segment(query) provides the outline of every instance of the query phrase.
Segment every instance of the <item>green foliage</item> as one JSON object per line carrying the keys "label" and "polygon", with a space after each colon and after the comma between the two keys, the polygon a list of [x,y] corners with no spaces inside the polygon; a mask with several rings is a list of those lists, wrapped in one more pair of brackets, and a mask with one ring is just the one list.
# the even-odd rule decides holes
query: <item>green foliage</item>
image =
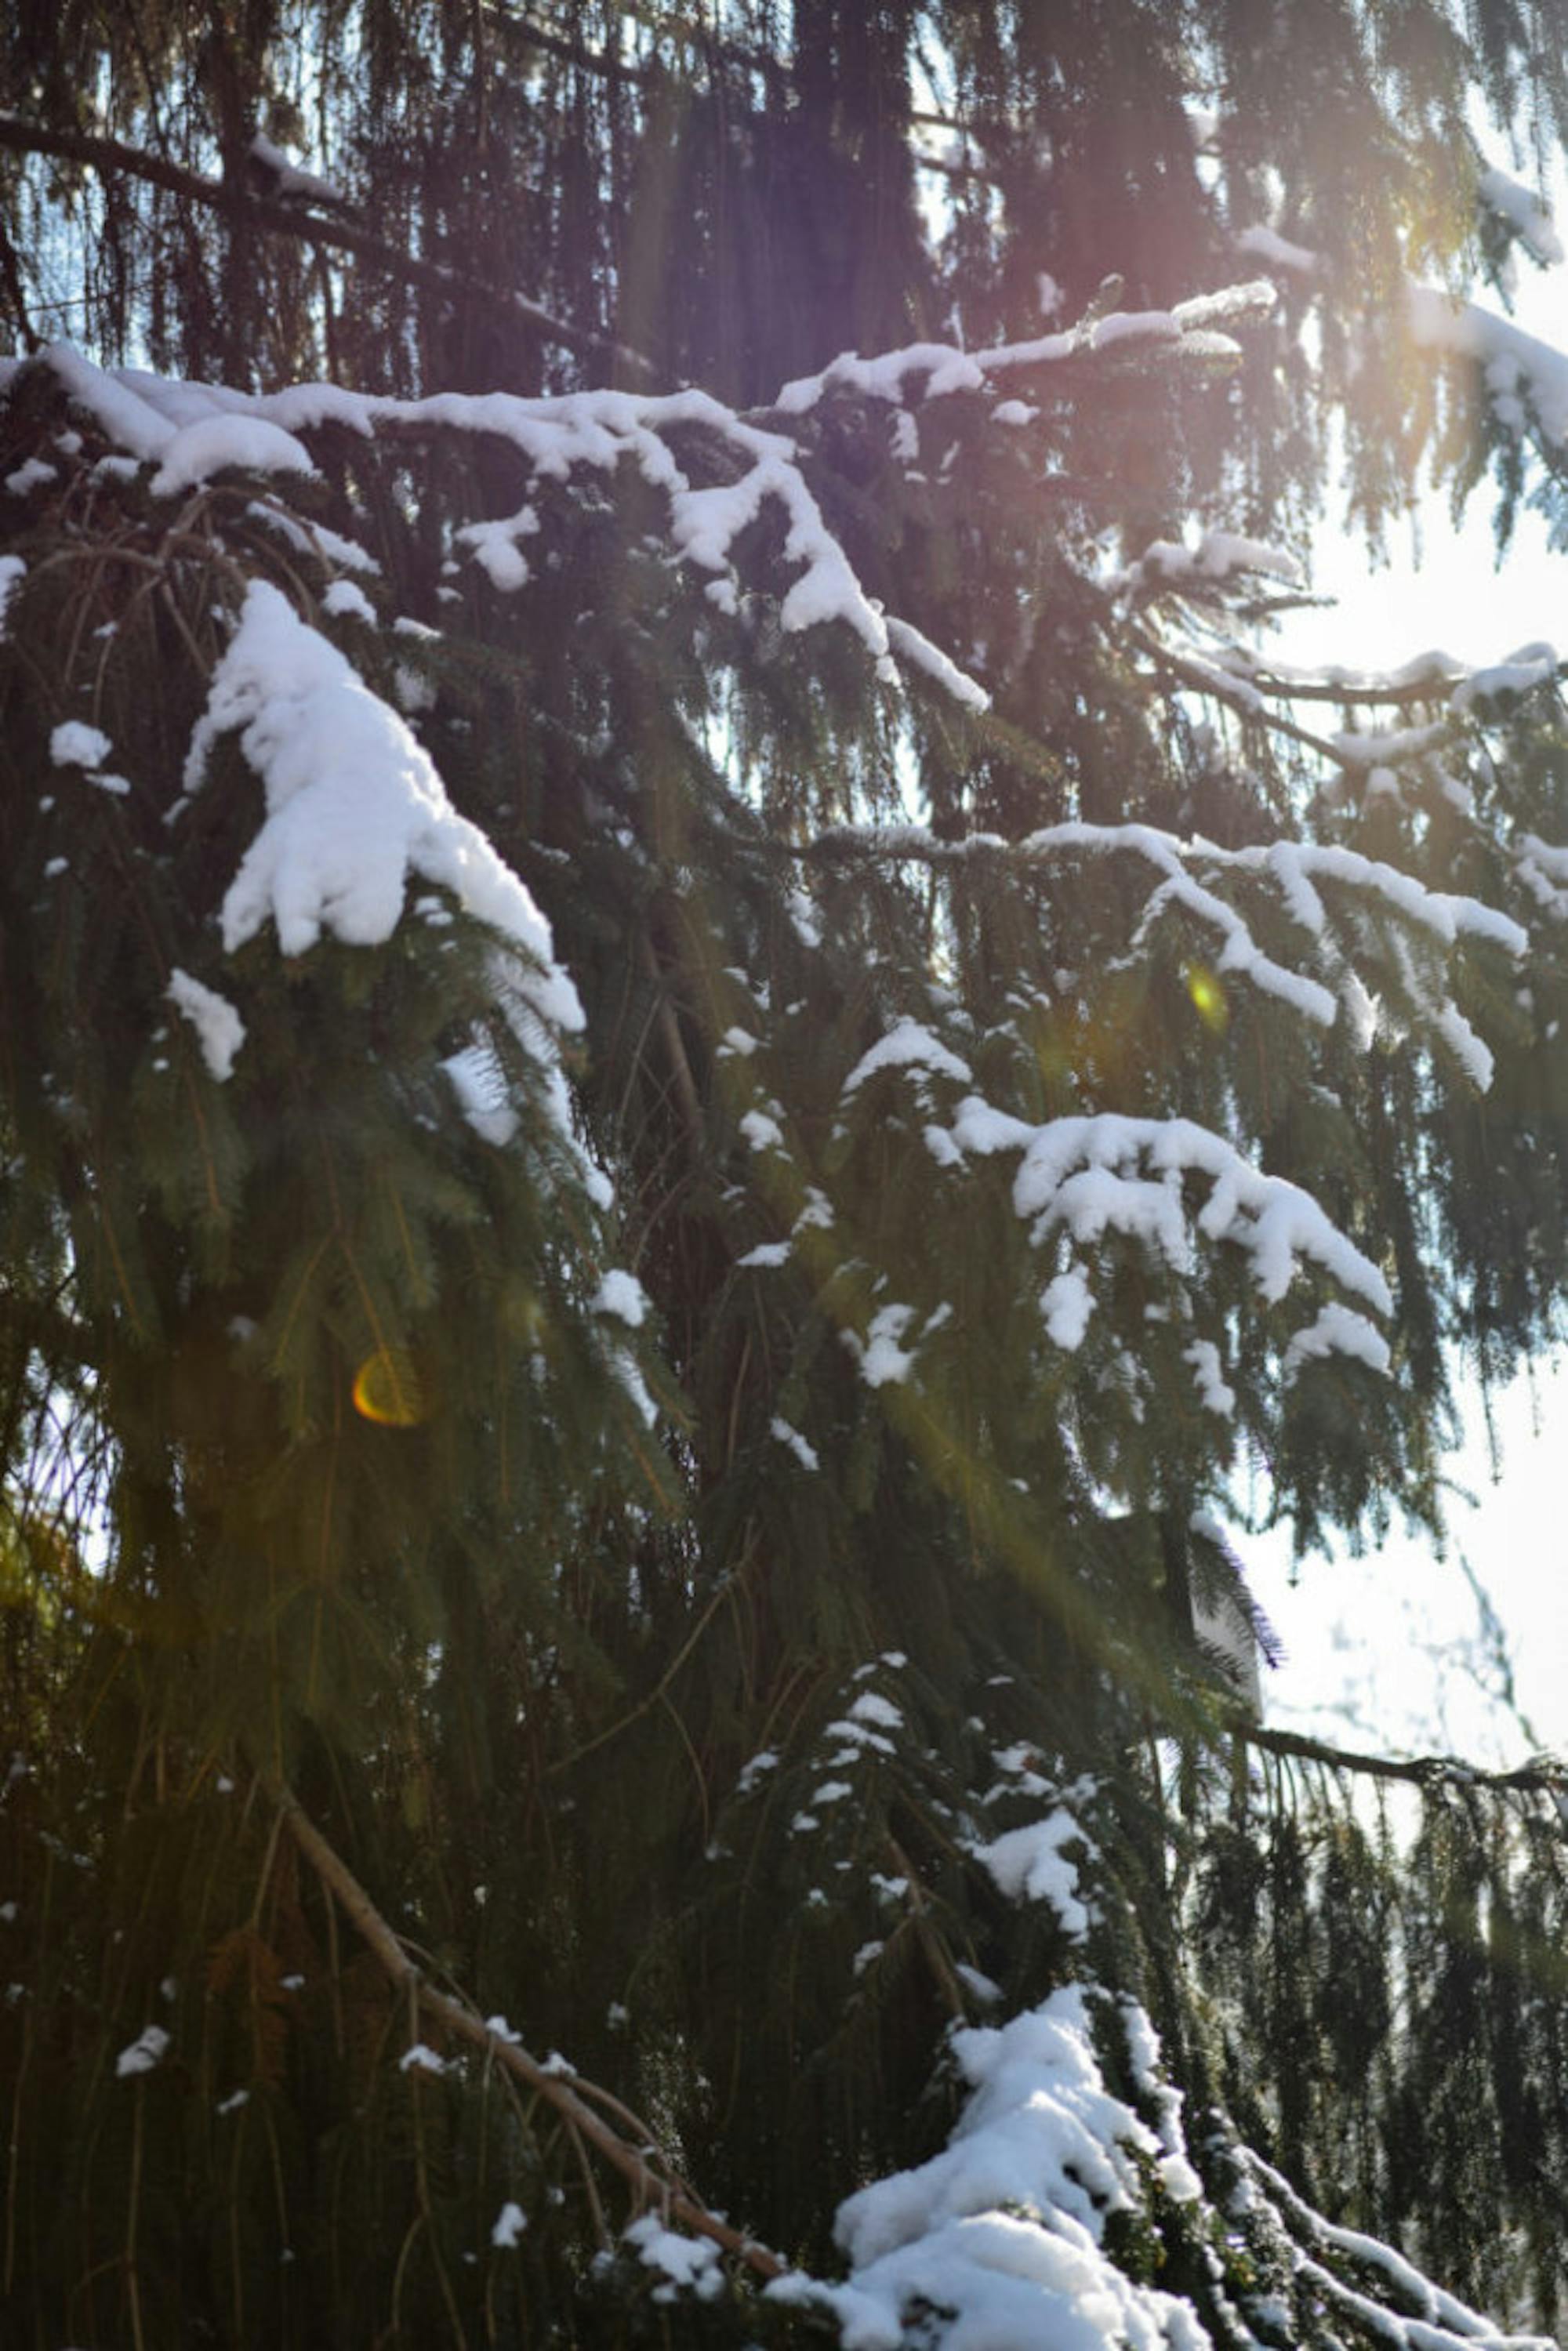
{"label": "green foliage", "polygon": [[[0,379],[0,1321],[1,2071],[7,2104],[0,2330],[20,2342],[609,2345],[836,2341],[831,2304],[766,2297],[747,2231],[825,2279],[851,2191],[940,2156],[1000,2032],[1083,1985],[1084,2065],[1128,2125],[1078,2239],[1009,2190],[990,2216],[1145,2295],[1184,2296],[1210,2343],[1431,2349],[1469,2325],[1367,2241],[1379,2236],[1512,2325],[1556,2323],[1568,2183],[1562,1777],[1498,1787],[1434,1771],[1403,1818],[1249,1725],[1219,1634],[1252,1641],[1245,1515],[1375,1543],[1396,1508],[1436,1531],[1455,1361],[1498,1378],[1558,1334],[1568,1252],[1563,717],[1554,665],[1292,682],[1260,635],[1317,513],[1336,429],[1374,532],[1431,457],[1456,496],[1558,496],[1560,455],[1528,386],[1515,415],[1408,329],[1404,270],[1459,283],[1506,258],[1496,213],[1476,228],[1476,108],[1556,140],[1567,118],[1563,9],[1429,6],[734,5],[714,12],[250,0],[240,9],[63,5],[0,33],[0,300],[30,358]],[[423,793],[386,922],[365,923],[351,857],[295,935],[283,891],[246,927],[235,882],[321,779],[365,792],[350,842],[367,865]],[[308,687],[371,713],[379,760],[343,766],[326,718],[287,773],[277,713]],[[1235,240],[1267,215],[1317,264],[1180,310],[1262,266]],[[252,430],[170,483],[170,426],[225,414]],[[240,711],[235,663],[270,613],[289,657]],[[256,134],[310,153],[341,195],[280,186]],[[684,2285],[624,2226],[649,2214],[683,2233]],[[935,2288],[899,2308],[912,2345],[952,2332]]]}

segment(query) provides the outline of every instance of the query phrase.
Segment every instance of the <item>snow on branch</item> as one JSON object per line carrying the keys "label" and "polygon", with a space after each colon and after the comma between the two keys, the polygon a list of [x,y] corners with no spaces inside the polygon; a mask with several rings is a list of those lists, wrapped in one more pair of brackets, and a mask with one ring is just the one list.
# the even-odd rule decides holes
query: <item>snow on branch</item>
{"label": "snow on branch", "polygon": [[922,342],[867,358],[848,351],[814,374],[791,381],[776,395],[775,413],[805,415],[831,395],[845,393],[898,407],[963,392],[985,392],[998,377],[1109,352],[1129,345],[1173,345],[1209,360],[1239,360],[1241,349],[1228,337],[1215,330],[1214,322],[1267,314],[1278,298],[1272,284],[1259,279],[1204,296],[1168,310],[1108,314],[1044,336],[970,351],[955,345]]}
{"label": "snow on branch", "polygon": [[[714,576],[709,594],[728,610],[737,603],[735,547],[767,506],[780,511],[785,526],[783,559],[796,570],[780,601],[779,621],[787,633],[828,622],[848,626],[888,683],[898,677],[894,650],[967,707],[988,707],[986,691],[911,624],[887,619],[865,591],[806,479],[794,443],[696,390],[661,395],[601,391],[540,398],[445,393],[413,401],[356,393],[325,383],[253,396],[221,388],[163,381],[135,371],[100,371],[66,346],[55,345],[43,357],[71,397],[120,448],[156,466],[153,495],[168,496],[209,480],[225,467],[290,474],[311,469],[304,435],[331,425],[369,440],[445,432],[493,436],[515,447],[538,482],[565,482],[580,472],[609,475],[625,462],[666,499],[671,543],[685,560]],[[466,526],[455,534],[502,592],[517,590],[530,576],[521,544],[538,526],[528,502],[510,517]],[[698,463],[717,480],[695,481],[687,469]]]}
{"label": "snow on branch", "polygon": [[838,2285],[793,2273],[766,2288],[768,2300],[826,2307],[838,2320],[847,2351],[892,2351],[908,2340],[904,2317],[923,2309],[952,2314],[936,2340],[990,2345],[998,2351],[1050,2342],[1091,2351],[1124,2343],[1144,2350],[1197,2351],[1207,2340],[1188,2302],[1132,2281],[1103,2249],[1107,2219],[1143,2208],[1145,2193],[1140,2162],[1158,2173],[1173,2200],[1195,2200],[1201,2192],[1195,2173],[1104,2081],[1095,2046],[1086,1986],[1071,1982],[999,2028],[968,2027],[952,2035],[954,2062],[969,2096],[946,2147],[922,2167],[873,2182],[841,2206],[835,2232],[851,2265],[848,2282]]}
{"label": "snow on branch", "polygon": [[[1261,1174],[1224,1137],[1185,1118],[1143,1118],[1111,1113],[1063,1117],[1033,1127],[972,1095],[962,1102],[945,1140],[965,1155],[1018,1152],[1012,1206],[1038,1245],[1061,1231],[1080,1249],[1099,1243],[1108,1232],[1125,1234],[1180,1277],[1192,1274],[1192,1229],[1209,1242],[1229,1241],[1248,1255],[1256,1289],[1269,1304],[1281,1301],[1308,1262],[1383,1317],[1393,1314],[1393,1298],[1382,1271],[1341,1232],[1310,1194],[1284,1178]],[[1343,1353],[1385,1372],[1390,1360],[1386,1343],[1365,1315],[1340,1304],[1325,1311],[1291,1345],[1303,1354]],[[1052,1339],[1071,1351],[1081,1342],[1092,1301],[1082,1268],[1072,1264],[1050,1285],[1041,1301]],[[1190,1220],[1182,1179],[1190,1176],[1208,1178],[1209,1196]],[[1076,1284],[1071,1299],[1063,1294],[1063,1280]],[[1287,1349],[1287,1376],[1297,1358]]]}
{"label": "snow on branch", "polygon": [[276,586],[252,581],[235,632],[216,671],[185,768],[186,793],[201,790],[214,742],[225,732],[239,732],[241,750],[266,784],[267,816],[225,897],[221,916],[225,949],[232,955],[271,920],[285,955],[312,947],[325,929],[353,945],[374,945],[390,936],[401,917],[411,872],[450,890],[465,910],[520,948],[528,967],[527,991],[539,1017],[559,1029],[578,1030],[584,1018],[573,987],[553,959],[549,925],[522,882],[504,864],[482,831],[454,810],[433,762],[400,716],[371,693],[341,652],[302,621]]}
{"label": "snow on branch", "polygon": [[[1494,414],[1501,424],[1521,433],[1533,419],[1545,443],[1568,444],[1568,355],[1479,304],[1408,278],[1403,287],[1406,323],[1415,344],[1449,360],[1468,360],[1477,364]],[[1554,227],[1529,193],[1500,172],[1488,172],[1479,184],[1484,201],[1511,220],[1524,244],[1543,262],[1560,262],[1563,251]],[[1242,230],[1235,239],[1237,250],[1291,279],[1318,277],[1321,257],[1259,225]]]}
{"label": "snow on branch", "polygon": [[[1243,2173],[1231,2210],[1243,2216],[1261,2202],[1282,2231],[1297,2244],[1295,2275],[1343,2317],[1352,2319],[1393,2351],[1468,2351],[1473,2345],[1511,2346],[1511,2351],[1556,2351],[1551,2337],[1504,2335],[1491,2322],[1425,2277],[1396,2251],[1364,2234],[1330,2222],[1311,2208],[1281,2173],[1247,2146],[1234,2149]],[[1357,2264],[1377,2280],[1389,2301],[1381,2301],[1350,2284],[1315,2255],[1333,2254]],[[1396,2299],[1415,2307],[1406,2310],[1389,2306]]]}
{"label": "snow on branch", "polygon": [[1495,167],[1483,171],[1477,183],[1477,193],[1487,207],[1506,221],[1530,255],[1543,266],[1560,266],[1564,258],[1564,249],[1550,214],[1530,189]]}
{"label": "snow on branch", "polygon": [[[1323,2219],[1217,2114],[1207,2144],[1230,2181],[1222,2213],[1188,2151],[1180,2095],[1168,2080],[1157,2032],[1141,2003],[1087,1978],[1069,1981],[998,2026],[958,2026],[949,2036],[950,2058],[966,2102],[945,2147],[924,2164],[873,2180],[840,2206],[834,2232],[849,2270],[841,2282],[789,2271],[765,2287],[768,2300],[831,2314],[847,2351],[898,2351],[914,2327],[934,2345],[1026,2351],[1048,2342],[1083,2351],[1207,2351],[1215,2343],[1272,2340],[1284,2294],[1301,2290],[1383,2351],[1548,2351],[1539,2337],[1511,2336],[1424,2276],[1393,2247]],[[1105,2250],[1109,2227],[1124,2217],[1153,2232],[1227,2241],[1249,2257],[1228,2272],[1210,2253],[1206,2264],[1219,2331],[1186,2297],[1134,2279]],[[995,1873],[1009,1898],[1062,1909],[1061,1874],[1009,1867]],[[1016,1834],[1051,1859],[1076,1826],[1062,1809]],[[1118,2044],[1136,2105],[1107,2085],[1102,2050]]]}
{"label": "snow on branch", "polygon": [[1568,444],[1568,355],[1478,304],[1455,299],[1440,290],[1411,283],[1406,289],[1407,316],[1416,344],[1448,358],[1472,360],[1479,367],[1494,413],[1502,424],[1522,431],[1532,414],[1545,441]]}
{"label": "snow on branch", "polygon": [[[1473,938],[1521,958],[1530,946],[1528,934],[1511,917],[1468,895],[1434,892],[1409,873],[1343,846],[1287,839],[1233,850],[1178,837],[1141,823],[1105,825],[1073,820],[1045,828],[1016,842],[987,833],[946,842],[920,826],[835,827],[782,852],[797,857],[830,860],[849,858],[957,866],[970,860],[1001,859],[1018,866],[1057,862],[1076,852],[1134,855],[1153,866],[1160,877],[1140,916],[1139,937],[1167,904],[1179,904],[1218,933],[1223,942],[1216,969],[1244,976],[1320,1028],[1334,1025],[1339,1000],[1322,981],[1281,964],[1260,948],[1241,913],[1218,895],[1214,885],[1231,874],[1271,883],[1287,916],[1314,942],[1324,940],[1329,919],[1319,884],[1354,891],[1445,950]],[[1476,1082],[1485,1089],[1490,1063],[1450,998],[1425,1006],[1434,1028],[1459,1052]],[[1406,958],[1402,976],[1418,998],[1420,983]],[[1356,1000],[1359,982],[1333,974]],[[1541,844],[1535,844],[1535,870],[1542,871]]]}

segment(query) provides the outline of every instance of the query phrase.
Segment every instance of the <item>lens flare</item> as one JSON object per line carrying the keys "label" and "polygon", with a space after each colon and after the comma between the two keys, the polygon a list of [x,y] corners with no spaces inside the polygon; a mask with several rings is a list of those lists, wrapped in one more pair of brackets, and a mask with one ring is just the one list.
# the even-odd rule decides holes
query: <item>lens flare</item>
{"label": "lens flare", "polygon": [[1205,966],[1194,963],[1185,967],[1184,978],[1191,1000],[1204,1024],[1216,1033],[1223,1032],[1228,1021],[1228,1007],[1225,990],[1217,977]]}
{"label": "lens flare", "polygon": [[414,1357],[406,1348],[383,1346],[366,1358],[356,1373],[352,1392],[353,1406],[361,1416],[381,1426],[413,1427],[427,1417],[427,1405]]}

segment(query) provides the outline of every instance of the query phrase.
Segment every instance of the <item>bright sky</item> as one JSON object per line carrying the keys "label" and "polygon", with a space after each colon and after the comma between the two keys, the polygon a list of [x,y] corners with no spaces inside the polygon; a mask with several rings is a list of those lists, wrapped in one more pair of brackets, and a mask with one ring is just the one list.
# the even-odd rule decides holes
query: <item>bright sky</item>
{"label": "bright sky", "polygon": [[[1264,1699],[1270,1719],[1346,1744],[1459,1753],[1480,1764],[1517,1764],[1537,1745],[1568,1752],[1568,1516],[1563,1499],[1568,1447],[1568,1361],[1542,1364],[1493,1404],[1501,1478],[1492,1481],[1479,1394],[1466,1389],[1469,1442],[1449,1464],[1454,1482],[1477,1497],[1473,1509],[1456,1494],[1449,1513],[1454,1540],[1446,1561],[1399,1532],[1375,1556],[1306,1561],[1292,1588],[1286,1544],[1253,1550],[1254,1583],[1286,1646],[1287,1664],[1269,1679]],[[1512,549],[1498,569],[1484,489],[1461,533],[1453,531],[1444,499],[1427,500],[1420,517],[1421,564],[1414,566],[1410,534],[1390,536],[1390,568],[1371,571],[1359,541],[1325,531],[1316,557],[1314,585],[1338,599],[1335,611],[1302,615],[1279,642],[1289,659],[1390,666],[1432,648],[1471,661],[1497,661],[1525,643],[1545,639],[1568,655],[1568,552],[1552,553],[1541,517],[1521,514]],[[1528,331],[1568,350],[1568,267],[1542,274],[1526,266],[1514,316]],[[1500,1632],[1489,1638],[1477,1583],[1495,1609]],[[1518,1715],[1498,1698],[1511,1673]],[[1560,224],[1568,219],[1560,189],[1555,207]]]}

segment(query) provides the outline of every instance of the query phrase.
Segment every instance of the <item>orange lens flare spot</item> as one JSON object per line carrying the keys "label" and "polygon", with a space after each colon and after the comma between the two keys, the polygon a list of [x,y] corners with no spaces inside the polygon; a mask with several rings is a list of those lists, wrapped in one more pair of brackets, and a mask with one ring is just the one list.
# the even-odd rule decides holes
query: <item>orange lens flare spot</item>
{"label": "orange lens flare spot", "polygon": [[1190,998],[1200,1018],[1210,1029],[1217,1033],[1223,1031],[1228,1021],[1228,1007],[1225,990],[1217,977],[1203,965],[1193,964],[1186,967],[1184,973],[1185,983]]}
{"label": "orange lens flare spot", "polygon": [[398,1347],[378,1349],[361,1364],[355,1376],[352,1392],[353,1407],[362,1416],[375,1425],[392,1427],[412,1427],[427,1417],[427,1406],[414,1358],[408,1350]]}

